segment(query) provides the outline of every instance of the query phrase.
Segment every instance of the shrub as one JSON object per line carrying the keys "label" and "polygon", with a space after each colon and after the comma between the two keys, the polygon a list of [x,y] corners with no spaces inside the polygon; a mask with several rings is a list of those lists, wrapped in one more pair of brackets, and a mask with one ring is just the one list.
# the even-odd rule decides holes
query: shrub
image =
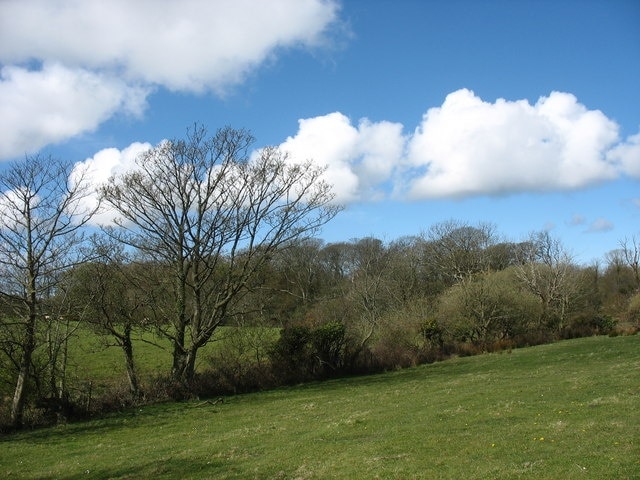
{"label": "shrub", "polygon": [[340,371],[344,367],[346,340],[346,328],[341,322],[329,322],[311,331],[311,337],[312,349],[316,356],[319,363],[320,372],[323,376],[330,373]]}
{"label": "shrub", "polygon": [[211,396],[229,393],[236,393],[259,390],[272,385],[271,363],[268,355],[276,340],[273,328],[257,327],[230,327],[225,330],[224,337],[213,353],[207,358],[209,369],[198,376],[195,387],[198,395]]}
{"label": "shrub", "polygon": [[427,345],[432,346],[437,346],[441,347],[444,342],[444,333],[442,328],[439,324],[435,318],[429,318],[423,322],[420,328],[420,333]]}
{"label": "shrub", "polygon": [[527,347],[545,344],[553,342],[555,339],[553,335],[549,331],[542,329],[538,330],[532,330],[526,333],[521,334],[514,337],[515,346],[518,348]]}
{"label": "shrub", "polygon": [[343,371],[345,364],[347,345],[345,326],[339,322],[330,322],[314,328],[301,325],[285,327],[271,351],[270,356],[275,376],[288,383],[333,376]]}
{"label": "shrub", "polygon": [[[195,397],[191,386],[185,384],[168,375],[160,375],[151,379],[149,386],[145,388],[146,399],[151,403],[171,400],[178,401],[185,400]],[[116,397],[116,399],[121,398],[125,401],[127,401],[123,391],[123,397]]]}
{"label": "shrub", "polygon": [[627,309],[627,318],[630,323],[635,325],[640,326],[640,293],[637,293],[630,298]]}
{"label": "shrub", "polygon": [[577,338],[598,335],[607,335],[615,328],[617,321],[609,315],[586,315],[574,318],[572,322],[562,330],[560,336],[564,339]]}
{"label": "shrub", "polygon": [[303,381],[310,378],[313,370],[314,359],[311,344],[312,336],[310,328],[305,326],[287,326],[282,331],[280,337],[270,352],[270,356],[274,370],[274,374],[284,382],[287,383]]}
{"label": "shrub", "polygon": [[375,359],[375,370],[382,370],[403,368],[415,365],[419,363],[420,351],[424,349],[425,342],[420,334],[418,326],[412,325],[409,320],[404,321],[397,315],[391,315],[391,317],[385,319],[378,338],[371,348],[371,352]]}
{"label": "shrub", "polygon": [[610,337],[623,336],[628,336],[637,334],[640,330],[640,329],[637,325],[623,324],[618,324],[609,334]]}

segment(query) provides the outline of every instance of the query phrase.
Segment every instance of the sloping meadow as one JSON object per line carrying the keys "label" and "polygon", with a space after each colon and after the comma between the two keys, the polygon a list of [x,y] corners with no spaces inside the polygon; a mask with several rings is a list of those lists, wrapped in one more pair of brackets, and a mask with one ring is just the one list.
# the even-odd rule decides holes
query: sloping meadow
{"label": "sloping meadow", "polygon": [[640,335],[624,337],[592,337],[500,353],[461,358],[385,374],[336,380],[220,399],[154,405],[97,420],[5,436],[0,442],[0,478],[58,478],[62,479],[117,478],[346,478],[478,478],[581,478],[639,478],[640,466]]}

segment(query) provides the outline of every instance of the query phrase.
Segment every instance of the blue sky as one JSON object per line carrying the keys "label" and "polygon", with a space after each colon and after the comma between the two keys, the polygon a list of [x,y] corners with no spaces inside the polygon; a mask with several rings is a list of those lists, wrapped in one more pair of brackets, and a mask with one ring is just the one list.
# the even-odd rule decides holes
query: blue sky
{"label": "blue sky", "polygon": [[227,125],[250,129],[257,139],[256,146],[279,145],[295,158],[310,159],[328,167],[326,175],[346,209],[323,230],[322,237],[330,242],[372,235],[388,240],[420,233],[436,223],[452,219],[472,224],[491,221],[507,240],[520,241],[533,231],[548,229],[584,264],[601,258],[625,238],[640,234],[640,2],[633,0],[482,0],[227,0],[139,1],[3,0],[0,6],[0,165],[36,153],[51,154],[92,168],[96,184],[128,167],[136,153],[166,138],[180,137],[195,121],[214,129]]}

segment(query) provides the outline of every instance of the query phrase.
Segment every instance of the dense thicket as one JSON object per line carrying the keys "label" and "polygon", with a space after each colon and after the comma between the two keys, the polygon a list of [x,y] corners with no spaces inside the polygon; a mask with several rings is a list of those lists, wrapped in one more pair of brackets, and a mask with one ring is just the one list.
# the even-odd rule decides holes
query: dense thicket
{"label": "dense thicket", "polygon": [[[217,395],[329,377],[403,367],[445,358],[594,334],[635,333],[640,325],[640,248],[636,239],[625,239],[600,264],[576,265],[565,246],[547,232],[538,232],[521,242],[506,241],[492,224],[471,225],[453,220],[424,227],[423,233],[386,242],[370,237],[328,244],[310,235],[336,213],[324,184],[310,164],[291,171],[279,153],[271,150],[257,167],[244,158],[217,168],[219,177],[212,177],[205,153],[213,147],[199,135],[192,144],[176,143],[177,151],[166,144],[140,160],[145,169],[112,181],[102,192],[124,217],[121,226],[86,238],[81,232],[90,212],[75,206],[79,221],[70,220],[69,196],[80,199],[87,192],[57,179],[46,203],[44,194],[27,196],[30,190],[8,183],[2,198],[0,341],[2,423],[19,424],[33,422],[47,418],[56,420],[135,403],[197,395]],[[114,386],[118,401],[108,401],[109,391],[89,403],[86,390],[76,388],[65,374],[68,348],[89,334],[122,351],[123,387]],[[173,358],[162,370],[140,376],[134,344],[143,335],[146,342],[170,340]],[[195,353],[212,340],[221,342],[196,368]],[[233,148],[245,149],[245,132],[232,132]],[[167,189],[159,172],[176,182]],[[230,158],[214,151],[213,163]],[[45,169],[25,171],[37,179]],[[26,215],[49,206],[48,214]],[[16,422],[16,397],[22,410]],[[239,197],[228,196],[231,183]],[[31,238],[40,235],[35,251]],[[195,165],[186,158],[195,152]],[[135,221],[140,211],[148,215]],[[289,205],[281,199],[289,193]],[[308,185],[300,191],[301,179]]]}

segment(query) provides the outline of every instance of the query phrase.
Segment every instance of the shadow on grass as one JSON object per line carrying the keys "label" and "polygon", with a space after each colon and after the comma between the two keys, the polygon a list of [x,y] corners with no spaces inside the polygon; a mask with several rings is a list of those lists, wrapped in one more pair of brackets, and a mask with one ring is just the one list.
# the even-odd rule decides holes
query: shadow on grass
{"label": "shadow on grass", "polygon": [[156,404],[139,407],[132,407],[126,410],[109,413],[99,418],[73,421],[60,425],[29,429],[21,429],[0,435],[0,444],[22,439],[28,439],[37,443],[59,442],[67,437],[86,434],[97,435],[124,427],[135,427],[148,421],[148,417],[153,417],[156,425],[161,424],[163,418],[172,421],[176,411],[183,409],[185,404],[177,402],[178,403],[168,403]]}
{"label": "shadow on grass", "polygon": [[[144,463],[128,466],[117,466],[107,469],[94,469],[88,464],[85,469],[71,475],[54,477],[60,480],[117,479],[152,479],[212,478],[217,478],[233,473],[222,459],[212,459],[208,460],[198,459],[191,460],[170,458],[165,460],[155,460]],[[35,480],[43,480],[52,478],[48,476],[41,476],[37,477],[25,477]]]}

